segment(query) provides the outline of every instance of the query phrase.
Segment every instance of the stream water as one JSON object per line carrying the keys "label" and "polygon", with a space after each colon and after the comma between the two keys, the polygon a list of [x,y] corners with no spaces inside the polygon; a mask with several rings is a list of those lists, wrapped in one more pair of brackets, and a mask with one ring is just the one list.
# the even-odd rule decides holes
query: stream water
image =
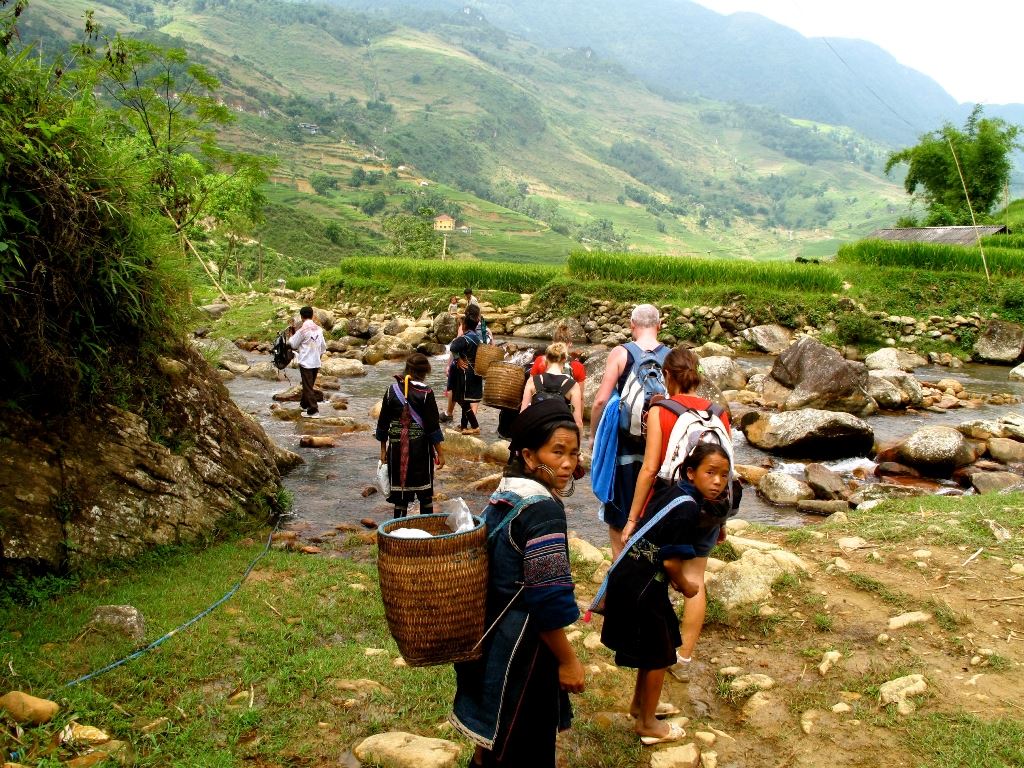
{"label": "stream water", "polygon": [[[336,448],[300,448],[299,439],[304,434],[328,434],[332,431],[314,420],[282,421],[271,416],[272,395],[298,383],[298,371],[290,370],[277,382],[239,376],[226,384],[239,408],[253,415],[279,445],[300,454],[306,462],[287,474],[284,485],[295,496],[291,527],[314,534],[344,522],[355,522],[367,516],[381,522],[391,518],[391,509],[378,493],[363,499],[361,492],[370,483],[376,468],[379,446],[372,436],[373,421],[367,414],[403,366],[397,362],[365,367],[367,376],[341,380],[341,392],[328,392],[332,399],[347,397],[348,410],[334,411],[328,403],[321,406],[321,414],[353,417],[370,425],[372,430],[341,435]],[[880,442],[902,437],[927,424],[956,425],[966,420],[997,417],[1024,406],[985,406],[979,408],[897,415],[879,415],[868,419]],[[1009,392],[1024,396],[1024,383],[1008,382],[1006,367],[972,364],[959,369],[929,367],[916,369],[915,376],[924,382],[954,377],[971,391],[988,393]],[[607,528],[597,518],[598,504],[589,486],[589,476],[576,484],[576,492],[565,501],[569,528],[598,545],[607,544]],[[789,508],[773,507],[748,488],[740,507],[739,518],[793,528],[818,519]],[[775,469],[802,476],[805,461],[815,461],[814,456],[790,458],[784,462],[748,444],[738,429],[734,436],[736,461],[745,464],[772,464]],[[462,496],[474,512],[483,508],[488,494],[468,491],[458,479],[465,476],[469,462],[455,460],[438,473],[436,488],[450,497]],[[480,406],[481,437],[488,441],[496,439],[497,409]],[[447,357],[433,358],[433,372],[429,380],[443,408],[443,378]],[[847,475],[859,467],[873,469],[874,464],[865,458],[826,462],[826,466]],[[744,369],[771,366],[773,357],[750,355],[737,360]],[[268,356],[254,355],[251,361],[266,360]],[[493,464],[488,471],[497,472],[501,468]]]}

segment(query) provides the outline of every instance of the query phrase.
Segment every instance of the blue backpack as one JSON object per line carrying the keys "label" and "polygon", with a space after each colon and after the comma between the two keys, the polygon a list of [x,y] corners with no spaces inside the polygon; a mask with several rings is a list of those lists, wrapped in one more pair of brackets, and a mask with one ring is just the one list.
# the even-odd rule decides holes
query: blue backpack
{"label": "blue backpack", "polygon": [[667,389],[664,378],[663,365],[669,353],[669,348],[661,344],[652,351],[645,351],[634,342],[629,342],[625,346],[633,362],[620,394],[619,409],[619,427],[621,431],[637,437],[644,436],[646,429],[646,418],[652,397],[656,394],[667,396]]}

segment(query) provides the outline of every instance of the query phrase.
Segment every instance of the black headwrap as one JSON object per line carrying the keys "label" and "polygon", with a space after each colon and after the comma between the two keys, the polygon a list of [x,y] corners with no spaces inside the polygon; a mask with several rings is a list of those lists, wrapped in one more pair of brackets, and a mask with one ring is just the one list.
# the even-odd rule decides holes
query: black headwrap
{"label": "black headwrap", "polygon": [[573,416],[567,402],[562,397],[547,399],[531,405],[519,414],[511,428],[510,452],[514,455],[532,442],[531,438],[535,438],[553,424],[573,424]]}

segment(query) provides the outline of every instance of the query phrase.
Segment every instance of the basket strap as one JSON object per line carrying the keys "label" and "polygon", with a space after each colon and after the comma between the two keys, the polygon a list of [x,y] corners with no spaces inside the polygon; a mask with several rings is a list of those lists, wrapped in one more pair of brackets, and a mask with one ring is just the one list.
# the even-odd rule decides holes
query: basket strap
{"label": "basket strap", "polygon": [[[527,506],[550,497],[545,494],[536,494],[520,499],[498,525],[493,532],[489,532],[487,537],[488,543],[506,526]],[[525,588],[525,583],[519,589],[473,647],[475,651],[489,635],[503,618],[521,594]]]}

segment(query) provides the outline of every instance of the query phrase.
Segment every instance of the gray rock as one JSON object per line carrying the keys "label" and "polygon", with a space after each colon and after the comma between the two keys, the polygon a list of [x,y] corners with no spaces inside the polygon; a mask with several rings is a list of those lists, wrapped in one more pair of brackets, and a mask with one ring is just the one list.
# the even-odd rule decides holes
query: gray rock
{"label": "gray rock", "polygon": [[1017,440],[1002,438],[993,438],[988,441],[988,451],[990,456],[997,461],[1006,464],[1017,464],[1024,463],[1024,443]]}
{"label": "gray rock", "polygon": [[987,440],[993,437],[1004,438],[1012,438],[1024,441],[1024,417],[1016,413],[1011,413],[994,420],[974,420],[962,423],[956,428],[967,437],[979,440]]}
{"label": "gray rock", "polygon": [[975,357],[985,362],[1006,363],[1012,363],[1018,361],[1024,353],[1024,327],[1017,324],[999,320],[990,320],[982,334],[975,343],[974,350]]}
{"label": "gray rock", "polygon": [[927,426],[918,430],[897,447],[897,455],[901,462],[930,475],[947,475],[954,469],[971,463],[976,460],[975,450],[958,430],[951,427],[941,426]]}
{"label": "gray rock", "polygon": [[910,498],[928,495],[928,490],[922,487],[903,485],[892,483],[865,484],[848,498],[850,504],[858,507],[867,502],[877,502],[897,498]]}
{"label": "gray rock", "polygon": [[731,357],[721,356],[712,356],[700,358],[700,368],[704,377],[714,384],[720,390],[740,390],[746,386],[747,380],[745,373]]}
{"label": "gray rock", "polygon": [[1024,381],[1024,362],[1011,370],[1008,375],[1009,380],[1014,381]]}
{"label": "gray rock", "polygon": [[851,494],[848,486],[839,474],[820,464],[812,463],[805,466],[805,478],[807,483],[814,492],[816,498],[824,500],[844,500]]}
{"label": "gray rock", "polygon": [[999,492],[1010,489],[1017,490],[1024,490],[1024,477],[1010,472],[978,472],[971,475],[971,482],[974,488],[982,495]]}
{"label": "gray rock", "polygon": [[704,358],[718,356],[735,357],[736,353],[735,350],[728,346],[714,342],[709,341],[701,346],[697,347],[692,350],[699,358]]}
{"label": "gray rock", "polygon": [[783,403],[782,408],[787,411],[808,408],[815,408],[862,414],[872,413],[876,407],[868,392],[868,379],[867,370],[863,363],[845,360],[839,353],[806,335],[781,353],[772,368],[771,377],[781,385],[792,390]]}
{"label": "gray rock", "polygon": [[262,360],[254,363],[245,370],[241,375],[246,378],[256,378],[268,381],[278,381],[284,377],[283,371],[278,370],[270,360]]}
{"label": "gray rock", "polygon": [[835,458],[866,455],[872,450],[874,439],[873,429],[864,421],[848,413],[810,409],[781,413],[749,412],[741,418],[738,425],[752,445],[767,451],[783,454]]}
{"label": "gray rock", "polygon": [[515,329],[512,335],[516,337],[549,340],[553,339],[554,334],[558,327],[563,323],[567,326],[570,337],[575,340],[581,340],[586,337],[586,333],[582,325],[574,318],[563,318],[522,325]]}
{"label": "gray rock", "polygon": [[383,333],[390,336],[397,336],[404,331],[415,324],[415,319],[408,317],[396,317],[386,323],[383,327]]}
{"label": "gray rock", "polygon": [[829,516],[839,512],[847,512],[850,508],[848,502],[841,500],[802,500],[796,503],[799,511],[822,516]]}
{"label": "gray rock", "polygon": [[412,346],[396,337],[380,334],[363,352],[362,361],[369,366],[385,360],[404,359],[414,352]]}
{"label": "gray rock", "polygon": [[809,500],[814,498],[814,491],[806,483],[791,475],[781,472],[769,472],[760,479],[757,487],[759,494],[775,505],[792,506],[803,500]]}
{"label": "gray rock", "polygon": [[145,639],[145,624],[143,616],[138,609],[130,605],[106,605],[96,607],[89,622],[88,627],[101,632],[118,634],[128,638],[138,645]]}
{"label": "gray rock", "polygon": [[368,339],[370,336],[370,324],[368,319],[363,317],[353,317],[348,319],[346,328],[347,334],[362,339]]}
{"label": "gray rock", "polygon": [[320,371],[323,375],[344,378],[359,377],[367,375],[362,363],[362,361],[339,357],[330,357],[322,360]]}
{"label": "gray rock", "polygon": [[744,339],[761,351],[770,354],[779,354],[791,345],[793,338],[791,331],[779,325],[772,324],[752,327],[743,331],[741,335]]}
{"label": "gray rock", "polygon": [[922,404],[924,395],[922,387],[915,377],[905,371],[897,369],[879,369],[869,371],[869,395],[877,402],[880,407],[891,409],[900,409],[908,407],[916,407]]}
{"label": "gray rock", "polygon": [[213,319],[218,319],[231,308],[229,304],[223,303],[216,303],[202,306],[199,309]]}
{"label": "gray rock", "polygon": [[869,370],[889,370],[893,369],[911,372],[916,368],[925,366],[929,363],[927,359],[916,353],[889,347],[880,349],[866,357],[864,363]]}

